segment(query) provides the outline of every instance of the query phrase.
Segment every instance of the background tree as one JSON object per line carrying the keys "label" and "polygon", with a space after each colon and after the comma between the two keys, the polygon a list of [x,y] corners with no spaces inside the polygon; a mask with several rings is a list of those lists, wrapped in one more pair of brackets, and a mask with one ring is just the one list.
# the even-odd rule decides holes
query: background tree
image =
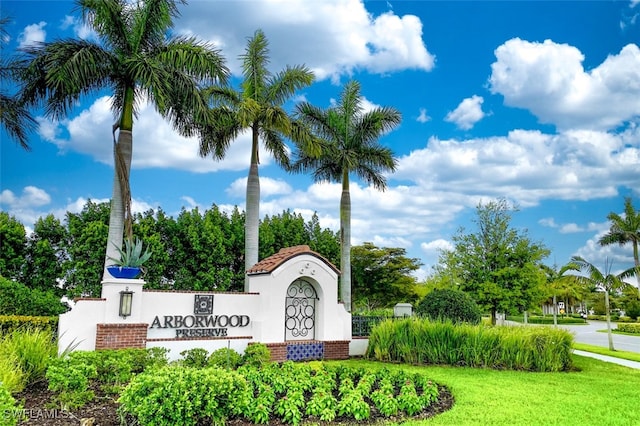
{"label": "background tree", "polygon": [[386,178],[383,173],[395,171],[397,162],[390,149],[382,146],[378,142],[379,138],[401,123],[401,113],[392,107],[377,107],[369,111],[364,111],[363,98],[360,92],[360,84],[352,80],[345,85],[337,104],[327,109],[317,108],[306,101],[296,106],[296,115],[320,141],[322,150],[320,155],[301,148],[292,170],[299,172],[312,172],[314,180],[340,182],[342,186],[340,205],[341,270],[340,289],[341,298],[347,310],[351,312],[351,205],[349,185],[352,173],[379,190],[386,190]]}
{"label": "background tree", "polygon": [[636,269],[637,290],[640,296],[640,257],[639,253],[640,235],[640,210],[634,210],[631,197],[626,197],[625,202],[624,215],[622,216],[614,212],[609,213],[607,217],[611,223],[609,231],[603,236],[599,240],[600,245],[604,246],[614,244],[618,244],[621,246],[631,243],[633,251],[634,264]]}
{"label": "background tree", "polygon": [[68,237],[66,229],[58,219],[50,214],[44,218],[40,218],[35,222],[33,234],[28,237],[26,248],[26,258],[21,281],[30,288],[46,291],[52,291],[58,295],[62,295],[62,289],[59,282],[64,275],[64,269],[68,261],[67,252]]}
{"label": "background tree", "polygon": [[531,242],[525,231],[520,231],[511,227],[511,219],[514,208],[510,207],[505,199],[485,203],[480,203],[476,210],[477,217],[474,221],[478,227],[475,233],[465,234],[462,227],[453,238],[454,250],[443,251],[439,262],[458,280],[460,289],[471,294],[480,307],[490,311],[492,324],[496,324],[496,312],[521,312],[530,308],[539,297],[539,290],[545,281],[545,277],[540,267],[540,261],[550,253],[542,243]]}
{"label": "background tree", "polygon": [[[103,264],[103,276],[108,277],[106,269],[109,259],[118,257],[118,248],[122,247],[123,232],[130,239],[132,235],[131,198],[129,180],[132,157],[132,129],[138,106],[145,100],[153,104],[159,113],[170,120],[174,127],[187,136],[194,134],[193,118],[205,114],[206,105],[199,93],[201,81],[208,84],[226,80],[228,72],[220,55],[210,44],[185,37],[166,37],[179,13],[175,0],[149,0],[133,3],[127,0],[77,0],[84,22],[96,32],[101,43],[71,39],[38,44],[25,49],[29,57],[29,66],[24,76],[26,83],[23,96],[31,103],[46,99],[46,114],[56,119],[65,117],[82,96],[105,89],[112,90],[112,108],[116,121],[113,127],[115,171],[108,241]],[[119,129],[117,142],[114,134]]]}
{"label": "background tree", "polygon": [[108,226],[110,214],[110,203],[96,203],[89,200],[80,213],[73,213],[67,212],[66,223],[69,241],[67,251],[69,262],[66,263],[64,281],[65,294],[70,298],[81,297],[101,297],[101,281],[104,264],[104,249],[108,235]]}
{"label": "background tree", "polygon": [[18,280],[21,276],[21,271],[25,262],[26,234],[24,227],[14,216],[10,216],[7,212],[0,211],[0,276],[10,279]]}
{"label": "background tree", "polygon": [[313,73],[303,65],[288,67],[274,75],[266,68],[269,62],[268,40],[260,29],[249,39],[245,52],[241,57],[243,78],[240,92],[228,87],[213,86],[206,91],[213,103],[209,121],[201,122],[201,134],[200,155],[204,157],[210,155],[219,159],[223,158],[230,144],[245,130],[250,129],[252,138],[249,173],[247,180],[245,218],[245,270],[250,269],[259,259],[259,216],[260,188],[258,168],[259,162],[259,140],[261,139],[266,150],[272,154],[277,164],[288,168],[289,160],[284,138],[290,137],[301,141],[300,133],[296,133],[296,127],[283,105],[297,90],[309,86],[314,80]]}
{"label": "background tree", "polygon": [[293,213],[289,210],[285,210],[280,215],[269,217],[267,214],[260,224],[260,258],[265,258],[277,252],[282,248],[295,246],[308,243],[310,239],[306,228],[304,219],[301,214],[297,214]]}
{"label": "background tree", "polygon": [[10,137],[16,141],[24,150],[30,150],[28,139],[28,133],[37,127],[37,122],[25,106],[24,101],[19,94],[11,94],[5,89],[9,87],[8,82],[17,82],[25,64],[17,58],[4,54],[5,42],[10,38],[5,26],[11,21],[7,16],[0,18],[0,78],[3,82],[0,91],[0,123]]}
{"label": "background tree", "polygon": [[[231,212],[224,211],[214,205],[208,210],[183,210],[177,219],[166,215],[161,209],[156,212],[151,210],[135,215],[133,226],[135,233],[146,241],[146,246],[153,251],[151,263],[143,274],[148,289],[165,289],[243,291],[245,274],[243,257],[244,249],[244,216],[236,206]],[[79,214],[67,212],[64,224],[52,216],[38,219],[33,233],[27,240],[23,224],[0,211],[0,267],[15,281],[31,290],[42,290],[53,296],[56,291],[71,298],[82,296],[99,297],[101,293],[102,256],[108,233],[109,203],[96,203],[90,200]],[[279,215],[274,215],[261,224],[261,231],[279,243],[270,247],[265,256],[271,255],[284,246],[306,244],[333,263],[339,260],[340,243],[337,233],[320,228],[316,214],[307,222],[299,215],[286,211]],[[61,283],[62,290],[56,286]]]}
{"label": "background tree", "polygon": [[416,293],[417,279],[411,274],[420,268],[421,264],[419,259],[406,257],[406,250],[402,248],[380,248],[369,242],[365,242],[361,245],[353,247],[351,254],[353,303],[354,307],[370,310],[378,308],[391,307],[398,303],[403,302],[415,303],[419,297]]}
{"label": "background tree", "polygon": [[595,266],[579,256],[573,256],[572,260],[581,270],[587,274],[586,276],[577,276],[576,279],[584,283],[585,286],[591,286],[602,289],[605,297],[605,312],[607,324],[609,350],[613,351],[614,349],[611,327],[611,318],[609,298],[611,292],[621,289],[625,284],[623,280],[635,274],[635,267],[629,269],[619,274],[615,275],[610,272],[611,265],[606,259],[605,264],[604,272],[602,272]]}
{"label": "background tree", "polygon": [[309,245],[312,250],[320,254],[328,260],[335,266],[340,264],[340,235],[328,228],[323,228],[320,226],[318,214],[314,213],[310,221],[305,224],[305,226],[309,240]]}

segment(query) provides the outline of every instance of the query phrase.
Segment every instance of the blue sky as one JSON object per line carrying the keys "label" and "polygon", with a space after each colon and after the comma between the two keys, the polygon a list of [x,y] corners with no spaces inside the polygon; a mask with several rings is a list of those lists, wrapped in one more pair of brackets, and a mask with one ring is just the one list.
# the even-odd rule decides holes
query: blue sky
{"label": "blue sky", "polygon": [[[352,178],[352,244],[369,241],[379,246],[402,247],[425,264],[419,276],[425,276],[437,261],[438,249],[450,247],[452,236],[461,225],[472,231],[476,204],[503,197],[519,206],[512,223],[547,245],[553,252],[545,263],[562,265],[577,253],[601,268],[608,257],[616,271],[632,265],[631,246],[599,248],[596,241],[608,228],[606,217],[610,211],[622,213],[624,196],[632,196],[637,210],[640,204],[640,1],[534,2],[517,1],[473,2],[443,1],[273,0],[219,1],[190,1],[173,30],[217,43],[236,77],[247,39],[260,27],[269,39],[273,72],[288,65],[305,64],[318,76],[315,84],[299,92],[289,106],[302,99],[327,108],[351,77],[360,81],[367,105],[392,106],[402,111],[403,123],[379,141],[393,150],[399,160],[397,173],[389,176],[387,192],[377,191]],[[24,152],[2,132],[0,206],[30,228],[38,217],[51,213],[63,219],[65,211],[79,211],[86,200],[107,201],[112,193],[111,129],[112,119],[107,91],[81,101],[66,120],[53,123],[36,111],[41,127],[30,138],[32,152]],[[148,106],[143,105],[134,128],[134,153],[131,183],[135,211],[160,208],[176,217],[181,208],[244,207],[245,183],[249,162],[249,135],[241,135],[222,162],[197,157],[197,140],[180,137]],[[261,216],[290,209],[309,217],[317,211],[323,226],[338,230],[340,185],[312,182],[308,176],[284,174],[264,153],[261,157]],[[2,15],[12,17],[3,55],[31,42],[70,37],[94,38],[75,13],[73,1],[2,1]]]}

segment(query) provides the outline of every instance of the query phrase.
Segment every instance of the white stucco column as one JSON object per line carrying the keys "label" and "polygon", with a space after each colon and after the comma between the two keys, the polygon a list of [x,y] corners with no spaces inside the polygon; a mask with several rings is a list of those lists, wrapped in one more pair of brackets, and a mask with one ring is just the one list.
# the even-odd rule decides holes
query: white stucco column
{"label": "white stucco column", "polygon": [[[106,299],[105,315],[104,320],[105,323],[141,323],[143,303],[142,305],[143,293],[143,287],[146,282],[141,279],[120,279],[113,278],[102,281],[102,298]],[[119,316],[121,291],[129,291],[133,293],[132,298],[131,315],[125,318]]]}

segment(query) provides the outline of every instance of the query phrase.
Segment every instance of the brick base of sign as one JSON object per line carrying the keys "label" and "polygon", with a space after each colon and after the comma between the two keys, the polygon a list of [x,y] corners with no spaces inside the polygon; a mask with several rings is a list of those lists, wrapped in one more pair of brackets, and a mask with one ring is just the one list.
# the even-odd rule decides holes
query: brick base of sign
{"label": "brick base of sign", "polygon": [[148,324],[143,323],[133,324],[97,324],[96,341],[95,350],[106,349],[146,348],[146,345]]}
{"label": "brick base of sign", "polygon": [[265,345],[270,349],[271,356],[271,360],[277,362],[283,362],[289,360],[298,361],[302,361],[318,359],[334,360],[345,359],[349,359],[349,341],[317,341],[303,341],[276,343],[270,343]]}

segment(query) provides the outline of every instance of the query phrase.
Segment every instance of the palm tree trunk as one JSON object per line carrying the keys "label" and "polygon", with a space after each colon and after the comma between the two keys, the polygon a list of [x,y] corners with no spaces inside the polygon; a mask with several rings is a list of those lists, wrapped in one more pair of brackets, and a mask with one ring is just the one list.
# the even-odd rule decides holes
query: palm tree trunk
{"label": "palm tree trunk", "polygon": [[108,257],[119,258],[118,250],[122,247],[123,233],[127,232],[127,237],[132,237],[130,180],[129,179],[132,160],[132,136],[134,96],[135,92],[134,87],[128,87],[125,91],[125,96],[120,121],[114,131],[119,127],[117,142],[114,135],[114,179],[109,222],[109,227],[103,274],[103,280],[111,277],[105,267],[113,262]]}
{"label": "palm tree trunk", "polygon": [[638,292],[639,298],[640,296],[640,258],[639,253],[638,244],[635,240],[633,243],[633,253],[636,272],[636,277]]}
{"label": "palm tree trunk", "polygon": [[351,312],[352,308],[351,303],[351,271],[350,260],[351,238],[351,228],[350,223],[351,211],[351,207],[349,187],[349,179],[348,172],[343,173],[342,191],[340,203],[341,239],[341,298],[347,312]]}
{"label": "palm tree trunk", "polygon": [[109,279],[111,276],[106,269],[106,266],[114,263],[108,258],[119,258],[118,249],[122,247],[123,235],[124,233],[126,206],[131,202],[125,198],[130,197],[129,182],[129,176],[132,159],[132,132],[128,130],[124,130],[120,129],[118,136],[118,141],[114,148],[114,178],[111,203],[108,235],[103,275],[103,279]]}
{"label": "palm tree trunk", "polygon": [[553,296],[553,321],[554,327],[557,327],[557,299],[555,293]]}
{"label": "palm tree trunk", "polygon": [[609,294],[607,289],[605,289],[605,306],[607,326],[608,338],[609,350],[614,351],[614,347],[611,327],[610,312]]}
{"label": "palm tree trunk", "polygon": [[[246,197],[245,222],[245,271],[249,269],[258,262],[259,252],[259,214],[260,192],[260,186],[258,168],[258,134],[257,127],[254,126],[252,133],[252,151],[250,168],[247,182]],[[248,278],[245,273],[245,291],[248,291]]]}

